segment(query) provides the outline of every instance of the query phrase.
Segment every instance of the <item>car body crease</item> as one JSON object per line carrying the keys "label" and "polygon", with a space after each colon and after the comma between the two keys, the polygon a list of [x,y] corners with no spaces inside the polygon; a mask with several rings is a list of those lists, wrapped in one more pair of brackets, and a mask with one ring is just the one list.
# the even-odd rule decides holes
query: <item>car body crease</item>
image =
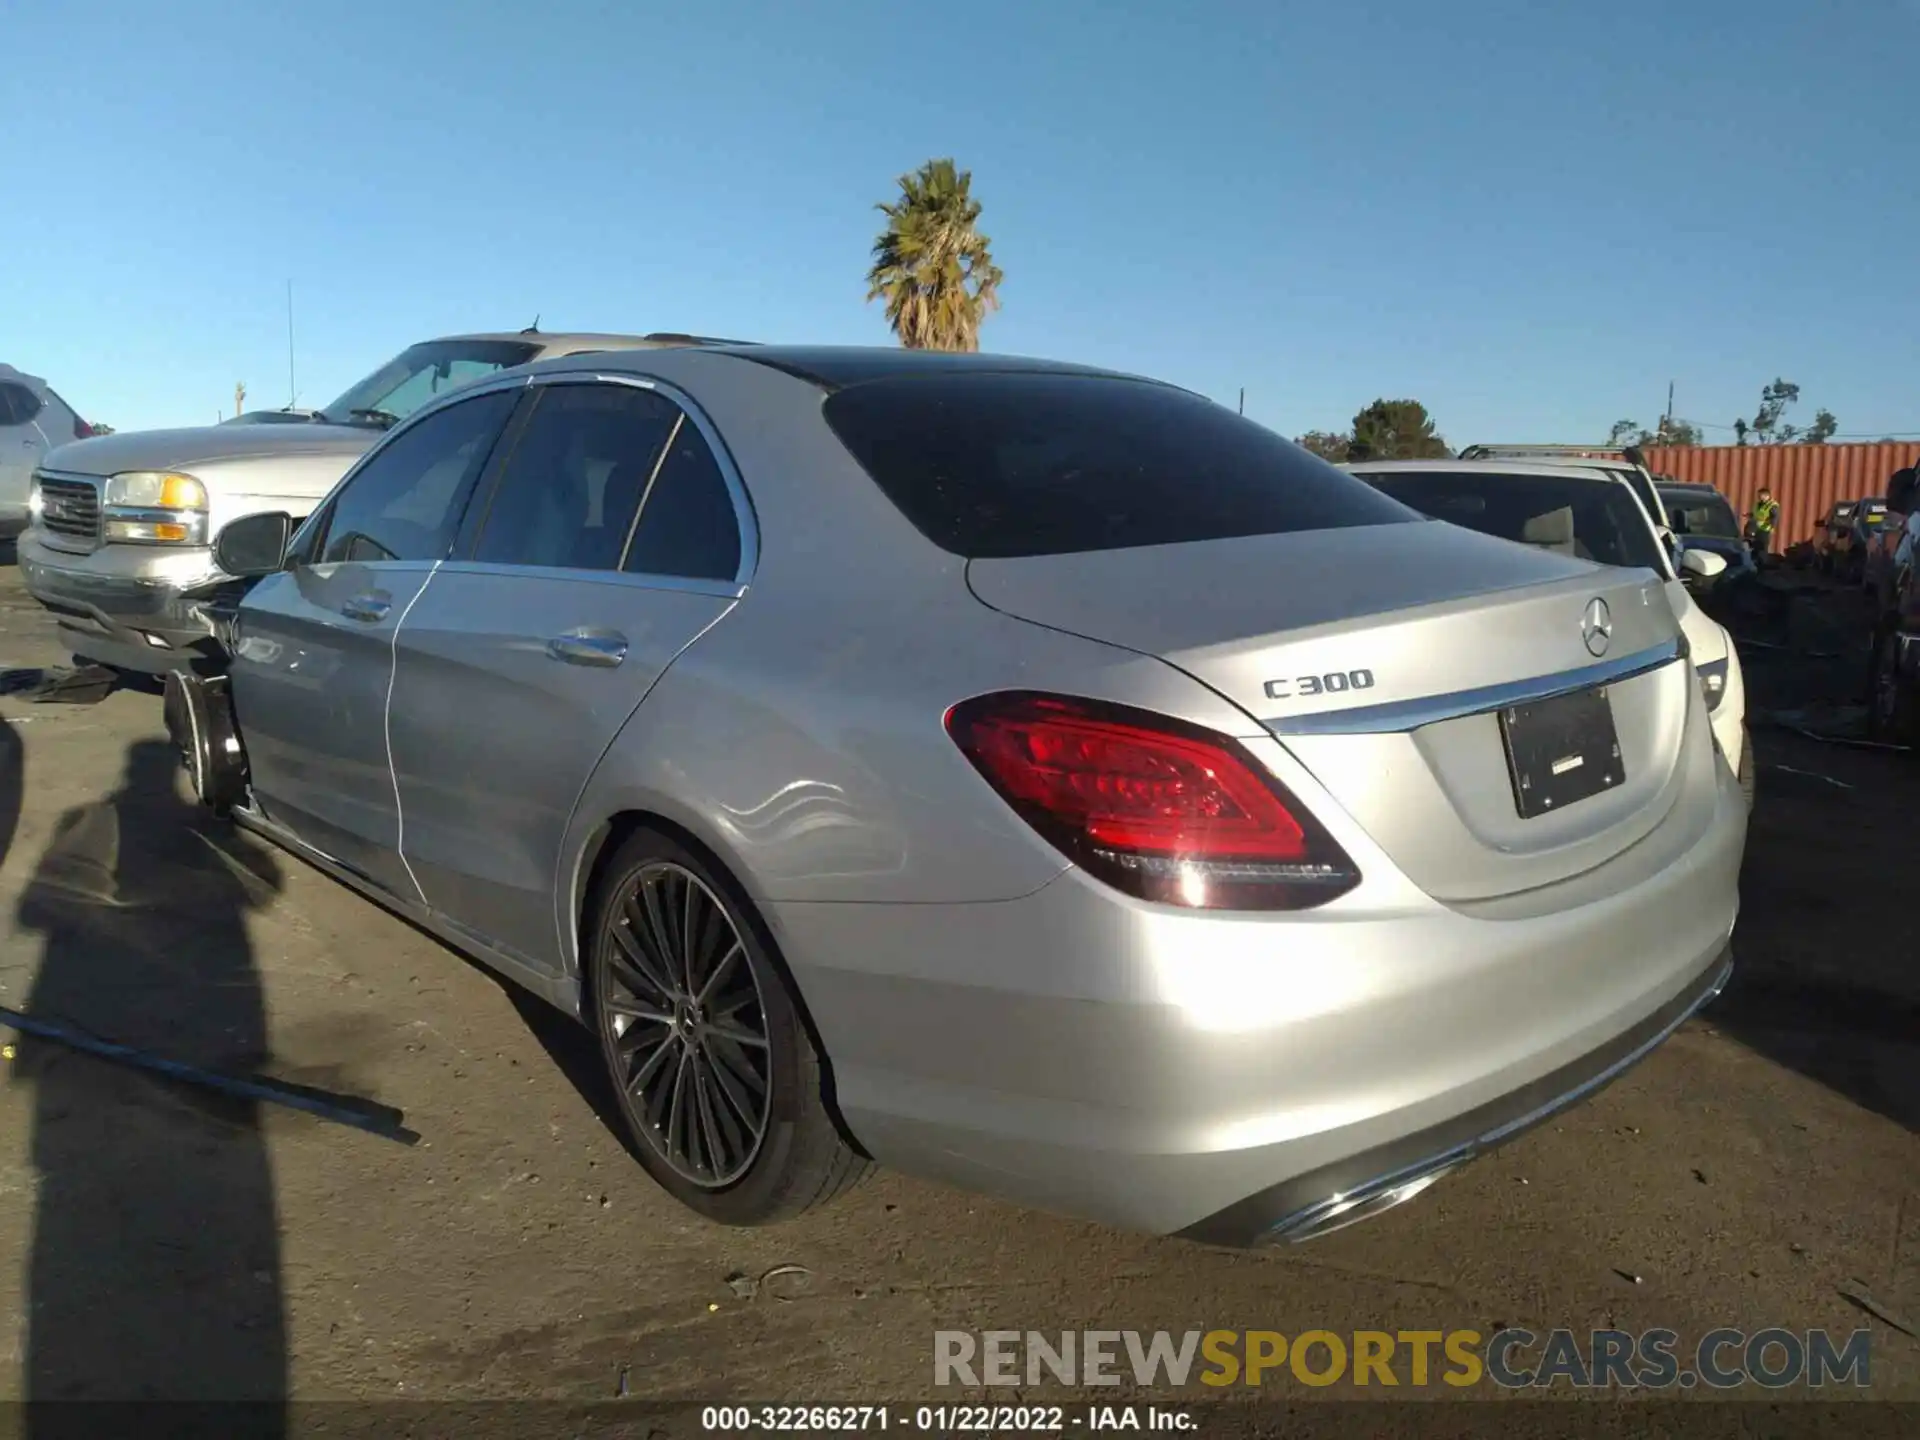
{"label": "car body crease", "polygon": [[[654,690],[661,684],[678,660],[737,608],[740,599],[736,597],[674,652],[637,699],[627,715],[616,728],[588,771],[571,805],[562,835],[571,834],[585,796],[605,761]],[[556,856],[553,883],[556,898],[575,894],[573,886],[561,887],[562,878],[571,867],[577,885],[581,853],[574,853],[564,846]],[[556,913],[555,923],[564,979],[569,966],[576,975],[581,965],[578,945],[571,946]],[[573,926],[576,940],[581,916],[573,915]]]}

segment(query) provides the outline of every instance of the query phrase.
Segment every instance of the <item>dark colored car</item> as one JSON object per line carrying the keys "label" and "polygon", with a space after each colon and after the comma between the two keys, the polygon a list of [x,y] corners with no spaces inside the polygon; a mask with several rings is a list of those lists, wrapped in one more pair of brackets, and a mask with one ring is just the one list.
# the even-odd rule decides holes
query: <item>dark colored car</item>
{"label": "dark colored car", "polygon": [[1868,553],[1879,533],[1901,517],[1890,515],[1885,499],[1866,498],[1855,504],[1843,545],[1836,561],[1836,573],[1851,583],[1863,585],[1867,582],[1866,565]]}
{"label": "dark colored car", "polygon": [[1815,532],[1813,539],[1817,567],[1824,573],[1834,573],[1837,550],[1843,546],[1845,537],[1849,535],[1854,508],[1858,501],[1836,501]]}
{"label": "dark colored car", "polygon": [[1696,549],[1718,555],[1727,561],[1727,570],[1712,583],[1723,584],[1736,575],[1754,573],[1753,557],[1741,533],[1740,518],[1728,499],[1712,486],[1677,482],[1661,482],[1656,488],[1674,539],[1682,549]]}

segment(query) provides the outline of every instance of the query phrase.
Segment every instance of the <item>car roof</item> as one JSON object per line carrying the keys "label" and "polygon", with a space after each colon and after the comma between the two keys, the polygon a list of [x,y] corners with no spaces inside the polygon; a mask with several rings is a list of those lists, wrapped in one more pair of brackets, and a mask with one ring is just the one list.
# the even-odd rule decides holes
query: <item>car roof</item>
{"label": "car roof", "polygon": [[703,337],[681,332],[654,332],[642,335],[601,332],[543,332],[528,330],[516,332],[473,332],[443,336],[419,343],[436,344],[455,342],[521,342],[539,346],[547,356],[597,350],[650,349],[694,344],[744,346],[751,342]]}
{"label": "car roof", "polygon": [[[1126,380],[1180,390],[1168,382],[1071,362],[977,352],[938,352],[879,346],[859,347],[764,345],[745,342],[695,341],[690,344],[655,343],[620,347],[631,354],[606,353],[590,356],[594,369],[613,373],[650,370],[663,364],[665,350],[694,350],[767,367],[796,378],[829,393],[868,382],[900,376],[974,374],[1072,375]],[[550,355],[526,363],[528,369],[547,372],[577,369],[579,365],[564,355]]]}
{"label": "car roof", "polygon": [[20,370],[9,364],[0,363],[0,379],[20,383],[32,388],[46,386],[46,381],[42,378]]}
{"label": "car roof", "polygon": [[1474,473],[1503,474],[1553,478],[1577,477],[1603,483],[1623,483],[1617,471],[1598,465],[1581,465],[1550,461],[1491,459],[1462,460],[1438,457],[1428,460],[1400,460],[1348,462],[1339,467],[1354,473],[1387,473],[1433,471],[1448,473]]}
{"label": "car roof", "polygon": [[1165,382],[1088,365],[1022,356],[977,352],[949,352],[887,347],[757,345],[746,347],[722,347],[726,352],[789,373],[831,392],[862,383],[901,376],[975,374],[1032,374],[1073,375],[1132,380],[1161,385]]}

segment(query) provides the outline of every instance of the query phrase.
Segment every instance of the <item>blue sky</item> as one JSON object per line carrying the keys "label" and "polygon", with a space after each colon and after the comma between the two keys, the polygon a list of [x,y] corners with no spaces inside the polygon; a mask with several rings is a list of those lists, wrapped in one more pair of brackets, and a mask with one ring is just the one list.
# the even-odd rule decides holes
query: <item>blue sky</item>
{"label": "blue sky", "polygon": [[298,399],[318,406],[411,341],[473,328],[689,329],[768,340],[882,343],[890,338],[862,283],[878,212],[899,174],[938,154],[969,167],[1006,284],[983,347],[1123,366],[1199,388],[1285,433],[1337,427],[1377,395],[1421,398],[1451,441],[1598,439],[1618,417],[1654,421],[1674,379],[1679,415],[1727,426],[1777,373],[1802,384],[1801,422],[1826,404],[1845,433],[1920,433],[1920,0],[1849,0],[1829,5],[1693,0],[1571,5],[1397,0],[983,0],[943,6],[817,3],[278,3],[10,0],[0,124],[14,166],[0,251],[0,359],[49,378],[85,415],[125,428],[212,421],[244,379],[251,409],[287,401],[286,280],[293,280]]}

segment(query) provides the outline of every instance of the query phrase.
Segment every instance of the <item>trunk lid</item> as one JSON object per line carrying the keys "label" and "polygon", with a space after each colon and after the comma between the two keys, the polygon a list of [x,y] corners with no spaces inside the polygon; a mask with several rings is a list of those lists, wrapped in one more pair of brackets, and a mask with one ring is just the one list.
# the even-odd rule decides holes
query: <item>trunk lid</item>
{"label": "trunk lid", "polygon": [[[1645,571],[1600,566],[1436,521],[1120,550],[969,562],[968,581],[983,603],[1026,620],[1156,656],[1222,693],[1279,740],[1411,880],[1442,901],[1490,898],[1551,883],[1599,865],[1645,836],[1675,803],[1694,684],[1689,665],[1672,663],[1681,633],[1659,577]],[[1518,813],[1498,711],[1526,694],[1606,684],[1624,775],[1612,788],[1528,820]],[[1598,600],[1606,608],[1610,632],[1589,648],[1586,620]]]}

